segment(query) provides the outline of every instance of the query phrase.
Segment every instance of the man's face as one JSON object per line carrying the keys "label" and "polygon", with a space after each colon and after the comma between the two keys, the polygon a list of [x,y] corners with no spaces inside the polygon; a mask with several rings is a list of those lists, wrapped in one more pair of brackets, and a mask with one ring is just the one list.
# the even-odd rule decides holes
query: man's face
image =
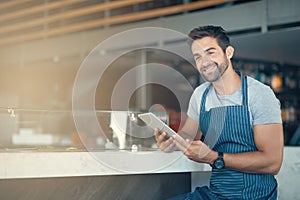
{"label": "man's face", "polygon": [[222,49],[218,44],[216,39],[211,37],[203,37],[205,38],[195,40],[192,44],[191,48],[196,64],[198,70],[202,76],[206,81],[213,82],[217,80],[221,77],[228,67],[228,60]]}

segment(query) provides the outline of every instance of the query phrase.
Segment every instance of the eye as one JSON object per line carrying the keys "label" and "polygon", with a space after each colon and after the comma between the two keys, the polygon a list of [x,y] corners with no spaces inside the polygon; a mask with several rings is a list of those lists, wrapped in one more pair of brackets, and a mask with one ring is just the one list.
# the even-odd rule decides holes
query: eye
{"label": "eye", "polygon": [[198,56],[194,57],[195,60],[198,61],[201,59],[201,56]]}

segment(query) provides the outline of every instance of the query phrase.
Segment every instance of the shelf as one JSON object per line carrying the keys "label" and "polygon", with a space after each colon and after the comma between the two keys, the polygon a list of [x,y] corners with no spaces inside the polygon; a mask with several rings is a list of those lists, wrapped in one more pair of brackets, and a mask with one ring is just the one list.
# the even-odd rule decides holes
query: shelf
{"label": "shelf", "polygon": [[300,99],[300,89],[283,89],[283,90],[279,92],[275,92],[276,96],[285,97],[291,97]]}

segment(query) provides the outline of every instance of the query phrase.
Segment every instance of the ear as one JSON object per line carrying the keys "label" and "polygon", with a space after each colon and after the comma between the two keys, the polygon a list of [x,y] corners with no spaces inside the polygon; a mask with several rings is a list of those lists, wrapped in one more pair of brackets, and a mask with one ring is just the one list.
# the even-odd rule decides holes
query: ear
{"label": "ear", "polygon": [[226,55],[228,59],[231,59],[233,57],[234,53],[234,48],[232,46],[228,46],[226,49]]}

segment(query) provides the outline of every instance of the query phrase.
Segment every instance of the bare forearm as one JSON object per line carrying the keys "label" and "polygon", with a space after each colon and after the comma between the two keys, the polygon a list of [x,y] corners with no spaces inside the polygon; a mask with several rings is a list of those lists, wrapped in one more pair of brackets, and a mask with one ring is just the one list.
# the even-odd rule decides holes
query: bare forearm
{"label": "bare forearm", "polygon": [[244,172],[253,173],[264,173],[277,174],[279,171],[282,163],[283,155],[283,130],[281,124],[265,124],[263,125],[258,125],[254,126],[254,137],[256,146],[258,150],[253,152],[249,152],[234,154],[229,154],[225,153],[224,156],[225,165],[226,167]]}
{"label": "bare forearm", "polygon": [[280,155],[276,156],[277,155],[271,155],[273,156],[268,155],[264,152],[257,151],[255,152],[248,152],[236,154],[232,154],[224,153],[224,158],[225,166],[228,168],[248,173],[263,173],[276,174],[278,173],[281,166],[281,162]]}
{"label": "bare forearm", "polygon": [[178,133],[181,137],[185,139],[189,139],[190,141],[195,140],[196,140],[201,137],[201,133],[202,134],[199,130],[198,122],[188,117],[184,125],[180,131],[178,131]]}
{"label": "bare forearm", "polygon": [[181,130],[179,131],[178,132],[178,133],[182,138],[192,140],[194,139],[192,134],[190,134],[182,130]]}

